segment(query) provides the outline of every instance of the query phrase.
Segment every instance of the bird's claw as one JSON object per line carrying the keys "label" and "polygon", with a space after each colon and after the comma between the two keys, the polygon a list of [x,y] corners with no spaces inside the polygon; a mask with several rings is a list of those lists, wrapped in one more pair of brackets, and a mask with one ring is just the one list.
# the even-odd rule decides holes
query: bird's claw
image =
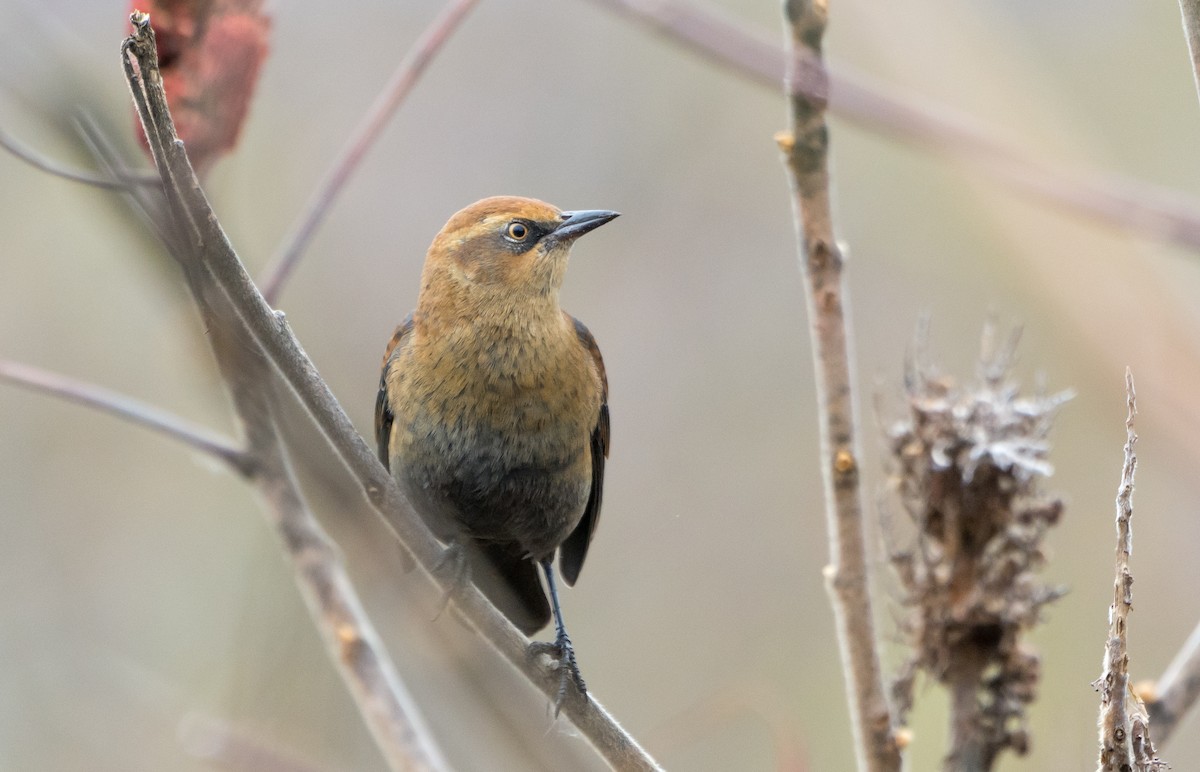
{"label": "bird's claw", "polygon": [[566,699],[569,683],[573,683],[579,694],[586,697],[587,692],[586,685],[579,669],[572,644],[569,637],[563,632],[557,636],[555,642],[531,642],[528,651],[531,659],[545,654],[555,661],[554,667],[559,670],[559,686],[554,703],[554,714],[557,718]]}

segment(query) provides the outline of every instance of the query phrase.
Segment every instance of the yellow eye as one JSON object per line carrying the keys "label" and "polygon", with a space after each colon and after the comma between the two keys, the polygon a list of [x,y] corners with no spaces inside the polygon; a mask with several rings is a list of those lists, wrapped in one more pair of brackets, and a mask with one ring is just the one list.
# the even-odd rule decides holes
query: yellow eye
{"label": "yellow eye", "polygon": [[529,228],[523,223],[514,221],[509,224],[506,229],[505,234],[508,238],[514,241],[522,241],[528,236]]}

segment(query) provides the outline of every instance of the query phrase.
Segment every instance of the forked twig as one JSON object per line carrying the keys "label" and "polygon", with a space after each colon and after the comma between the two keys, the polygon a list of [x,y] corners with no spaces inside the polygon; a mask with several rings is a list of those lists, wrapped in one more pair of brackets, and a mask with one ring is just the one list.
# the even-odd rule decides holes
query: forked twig
{"label": "forked twig", "polygon": [[262,293],[269,304],[274,305],[285,283],[295,268],[320,223],[328,212],[335,198],[436,54],[478,0],[451,0],[402,60],[372,106],[364,117],[320,184],[282,247],[265,270],[261,283]]}

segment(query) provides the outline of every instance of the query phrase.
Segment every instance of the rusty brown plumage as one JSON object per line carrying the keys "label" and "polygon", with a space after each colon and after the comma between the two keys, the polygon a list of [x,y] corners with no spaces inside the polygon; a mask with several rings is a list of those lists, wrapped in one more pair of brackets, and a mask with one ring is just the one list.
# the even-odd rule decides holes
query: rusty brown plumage
{"label": "rusty brown plumage", "polygon": [[[381,457],[432,531],[458,551],[475,584],[527,635],[556,619],[556,649],[572,679],[583,689],[559,609],[552,562],[558,552],[562,575],[569,585],[577,580],[598,521],[609,432],[606,372],[597,344],[587,328],[560,308],[558,297],[573,240],[617,216],[611,211],[565,212],[538,200],[513,197],[484,198],[454,215],[437,235],[427,254],[416,311],[397,329],[386,350],[377,403],[375,429]],[[550,593],[549,603],[536,574],[541,565]]]}

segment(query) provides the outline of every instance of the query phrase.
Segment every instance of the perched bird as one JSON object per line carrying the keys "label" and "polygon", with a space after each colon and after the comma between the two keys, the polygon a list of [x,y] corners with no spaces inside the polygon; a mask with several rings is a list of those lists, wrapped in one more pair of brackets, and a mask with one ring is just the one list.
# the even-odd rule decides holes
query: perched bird
{"label": "perched bird", "polygon": [[[559,293],[574,240],[618,216],[610,210],[562,211],[544,202],[520,197],[493,197],[477,202],[451,217],[428,249],[416,309],[396,331],[386,349],[377,401],[375,427],[380,456],[427,525],[448,545],[461,576],[468,573],[481,590],[523,633],[533,634],[554,617],[557,633],[553,648],[560,662],[561,681],[557,704],[561,706],[569,676],[582,692],[586,691],[560,611],[553,561],[557,551],[563,579],[573,586],[583,564],[599,518],[605,461],[610,443],[606,371],[596,342],[586,327],[559,307]],[[549,603],[536,574],[540,564],[550,596]]]}

